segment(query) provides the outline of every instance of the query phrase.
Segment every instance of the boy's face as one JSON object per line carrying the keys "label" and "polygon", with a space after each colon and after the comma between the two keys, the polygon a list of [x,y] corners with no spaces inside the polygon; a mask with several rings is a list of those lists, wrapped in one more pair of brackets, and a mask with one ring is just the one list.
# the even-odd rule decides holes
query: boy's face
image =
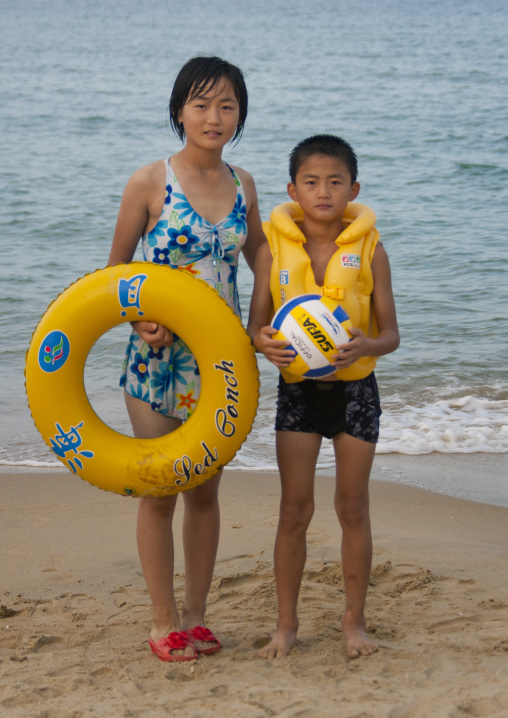
{"label": "boy's face", "polygon": [[356,198],[360,189],[359,182],[351,182],[351,175],[345,163],[341,159],[319,154],[308,156],[302,164],[296,176],[296,183],[288,183],[288,193],[292,200],[299,203],[303,211],[305,217],[320,221],[328,222],[341,221],[347,204]]}

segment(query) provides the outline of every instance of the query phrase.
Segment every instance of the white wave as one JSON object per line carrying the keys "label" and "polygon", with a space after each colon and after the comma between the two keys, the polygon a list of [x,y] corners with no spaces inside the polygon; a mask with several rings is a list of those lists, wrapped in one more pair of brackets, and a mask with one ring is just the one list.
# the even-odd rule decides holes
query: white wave
{"label": "white wave", "polygon": [[[401,453],[414,455],[434,453],[508,453],[508,401],[468,395],[460,397],[437,399],[421,405],[405,404],[402,396],[384,400],[380,438],[377,448],[377,454]],[[275,406],[274,390],[263,397],[251,432],[228,468],[243,471],[277,471],[274,424]],[[0,466],[65,469],[60,462],[49,460],[51,453],[48,448],[30,442],[17,448],[16,452],[0,450]],[[324,439],[322,445],[317,466],[319,470],[334,469],[335,461],[332,442]]]}
{"label": "white wave", "polygon": [[434,452],[443,453],[508,453],[508,400],[496,400],[469,395],[464,397],[440,400],[421,406],[392,406],[386,401],[381,426],[380,440],[377,449],[377,453],[425,454]]}
{"label": "white wave", "polygon": [[5,460],[0,460],[0,466],[20,467],[24,466],[38,468],[61,468],[66,469],[60,462],[39,461],[31,459],[26,459],[24,460],[13,461]]}
{"label": "white wave", "polygon": [[[496,400],[469,395],[457,398],[441,399],[419,406],[403,404],[399,398],[385,402],[381,422],[380,439],[376,450],[378,454],[398,453],[415,455],[433,453],[508,453],[508,400]],[[251,433],[231,464],[231,469],[262,471],[276,470],[274,422],[274,409],[263,400]],[[334,469],[335,461],[332,442],[325,439],[322,444],[317,469]]]}

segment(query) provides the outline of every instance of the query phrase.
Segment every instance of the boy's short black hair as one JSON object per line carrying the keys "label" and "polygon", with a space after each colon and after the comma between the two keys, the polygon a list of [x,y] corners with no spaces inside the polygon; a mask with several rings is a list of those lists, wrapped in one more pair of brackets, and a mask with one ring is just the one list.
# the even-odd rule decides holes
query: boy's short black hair
{"label": "boy's short black hair", "polygon": [[352,183],[357,182],[358,170],[358,164],[357,157],[353,149],[349,143],[341,138],[333,135],[326,134],[310,136],[301,142],[290,152],[289,169],[289,174],[292,182],[295,183],[298,172],[301,166],[306,159],[313,155],[321,155],[334,157],[343,161],[346,165],[350,173]]}
{"label": "boy's short black hair", "polygon": [[185,104],[195,98],[206,88],[215,89],[221,80],[229,80],[234,90],[236,98],[239,104],[239,121],[236,132],[231,141],[239,140],[243,131],[248,109],[248,95],[242,71],[236,66],[216,56],[201,56],[192,58],[186,62],[178,74],[174,84],[168,108],[171,127],[177,136],[183,141],[185,136],[183,124],[178,119],[179,114]]}

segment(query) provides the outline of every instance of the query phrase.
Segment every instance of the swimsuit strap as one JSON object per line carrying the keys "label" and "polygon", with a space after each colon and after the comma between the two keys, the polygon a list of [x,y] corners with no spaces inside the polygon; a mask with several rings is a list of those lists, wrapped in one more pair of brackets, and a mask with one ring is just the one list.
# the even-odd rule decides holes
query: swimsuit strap
{"label": "swimsuit strap", "polygon": [[225,163],[228,168],[231,172],[235,180],[235,182],[237,186],[237,192],[240,192],[241,195],[244,200],[246,199],[244,188],[240,178],[237,172],[227,163]]}

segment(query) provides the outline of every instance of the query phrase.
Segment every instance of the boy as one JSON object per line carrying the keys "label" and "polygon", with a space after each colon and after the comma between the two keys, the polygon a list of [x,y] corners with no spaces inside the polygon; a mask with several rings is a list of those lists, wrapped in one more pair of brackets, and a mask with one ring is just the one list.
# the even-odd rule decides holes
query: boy
{"label": "boy", "polygon": [[[400,345],[388,258],[380,242],[373,211],[359,204],[350,205],[359,193],[356,155],[348,143],[333,135],[317,135],[300,142],[290,154],[290,179],[287,192],[293,201],[277,207],[264,227],[269,243],[259,248],[255,265],[255,280],[248,329],[255,347],[281,370],[276,421],[276,449],[282,489],[279,521],[274,554],[274,564],[278,601],[277,631],[269,644],[259,651],[263,658],[285,657],[295,643],[298,627],[297,602],[306,556],[306,532],[314,510],[314,472],[323,435],[333,440],[336,463],[335,507],[342,530],[342,562],[346,599],[342,628],[347,654],[351,658],[372,654],[379,646],[367,636],[364,610],[372,559],[368,483],[379,430],[380,404],[373,370],[377,357],[394,351]],[[273,340],[276,330],[268,326],[274,312],[287,300],[304,293],[314,293],[336,298],[348,313],[353,325],[351,342],[337,347],[331,358],[335,372],[321,380],[302,380],[285,371],[294,355],[287,342]]]}

